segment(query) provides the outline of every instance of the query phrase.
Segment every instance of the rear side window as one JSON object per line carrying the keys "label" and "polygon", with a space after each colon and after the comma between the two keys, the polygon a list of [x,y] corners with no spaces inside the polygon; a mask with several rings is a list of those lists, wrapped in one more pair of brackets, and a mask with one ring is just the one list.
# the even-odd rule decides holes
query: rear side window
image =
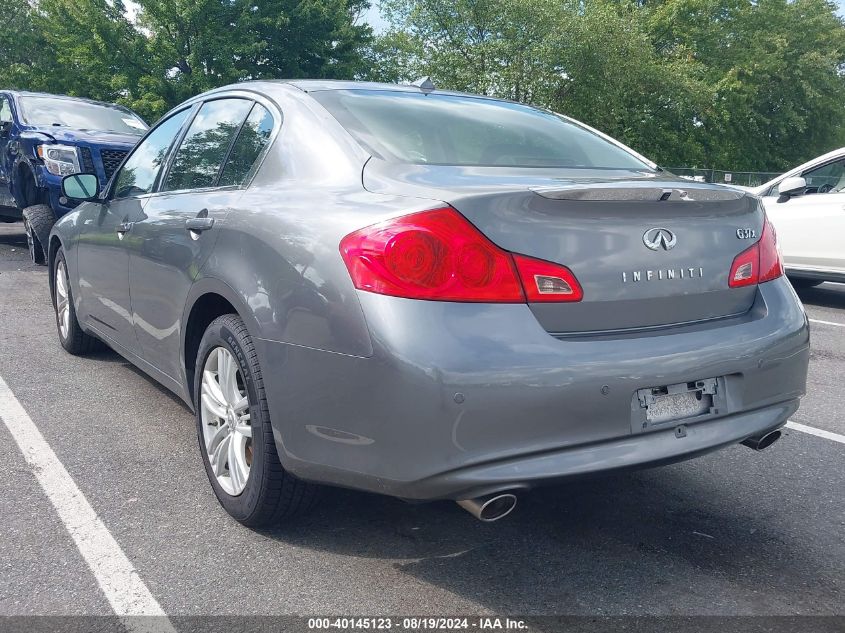
{"label": "rear side window", "polygon": [[122,198],[150,193],[168,152],[189,113],[189,109],[185,109],[173,115],[159,125],[145,138],[137,145],[116,176],[113,198]]}
{"label": "rear side window", "polygon": [[520,104],[476,97],[414,92],[367,90],[328,90],[309,93],[324,107],[370,152],[388,161],[405,163],[462,166],[619,169],[653,171],[652,167],[631,153],[585,128],[548,111]]}
{"label": "rear side window", "polygon": [[268,143],[273,129],[273,117],[264,107],[256,103],[240,131],[231,151],[218,184],[222,186],[240,185],[244,184],[252,170],[258,158]]}
{"label": "rear side window", "polygon": [[204,103],[197,113],[175,155],[169,172],[160,191],[173,191],[211,187],[216,185],[219,172],[233,142],[253,103],[249,100],[237,98],[238,99],[220,99]]}

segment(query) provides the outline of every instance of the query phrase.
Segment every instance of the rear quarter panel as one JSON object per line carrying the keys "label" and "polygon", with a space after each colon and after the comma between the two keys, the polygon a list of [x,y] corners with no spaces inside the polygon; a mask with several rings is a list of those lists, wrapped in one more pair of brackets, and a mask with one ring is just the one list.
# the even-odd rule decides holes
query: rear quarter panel
{"label": "rear quarter panel", "polygon": [[287,85],[272,95],[283,117],[280,131],[250,186],[227,215],[214,250],[206,262],[197,283],[209,286],[212,280],[222,284],[237,296],[237,302],[248,314],[244,316],[254,337],[356,356],[371,356],[372,348],[363,313],[339,251],[339,243],[344,235],[385,218],[433,206],[431,200],[412,200],[367,192],[362,185],[362,169],[369,157],[338,123],[308,95]]}

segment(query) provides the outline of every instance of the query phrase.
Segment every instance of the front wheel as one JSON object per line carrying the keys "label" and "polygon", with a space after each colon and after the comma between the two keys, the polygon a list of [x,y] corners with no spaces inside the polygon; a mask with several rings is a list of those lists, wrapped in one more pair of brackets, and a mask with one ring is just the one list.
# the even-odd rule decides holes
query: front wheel
{"label": "front wheel", "polygon": [[52,287],[52,296],[60,342],[65,350],[74,355],[81,355],[96,350],[99,346],[98,340],[82,331],[76,315],[63,248],[60,247],[56,254]]}
{"label": "front wheel", "polygon": [[235,313],[218,317],[209,325],[202,339],[197,359],[194,386],[197,432],[205,469],[213,489],[222,506],[233,518],[247,526],[256,527],[271,525],[308,509],[314,502],[317,486],[302,481],[285,471],[279,460],[273,435],[261,372],[253,342],[242,320]]}

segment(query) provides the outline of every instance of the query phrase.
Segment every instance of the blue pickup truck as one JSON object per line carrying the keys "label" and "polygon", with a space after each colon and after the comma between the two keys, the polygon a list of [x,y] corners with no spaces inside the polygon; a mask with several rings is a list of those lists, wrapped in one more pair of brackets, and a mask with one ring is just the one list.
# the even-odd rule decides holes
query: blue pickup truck
{"label": "blue pickup truck", "polygon": [[0,221],[13,222],[23,219],[32,262],[45,263],[44,245],[55,220],[74,208],[75,204],[61,196],[61,180],[66,175],[79,172],[96,173],[103,188],[131,149],[149,128],[136,113],[117,105],[70,97],[30,92],[0,90]]}

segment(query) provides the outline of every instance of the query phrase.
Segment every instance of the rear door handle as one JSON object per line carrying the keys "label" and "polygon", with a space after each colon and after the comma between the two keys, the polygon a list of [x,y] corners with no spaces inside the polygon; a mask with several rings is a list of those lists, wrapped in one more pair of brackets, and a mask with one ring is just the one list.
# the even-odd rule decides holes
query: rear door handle
{"label": "rear door handle", "polygon": [[186,220],[186,229],[190,231],[201,232],[212,228],[214,223],[214,218],[204,217],[197,217]]}

